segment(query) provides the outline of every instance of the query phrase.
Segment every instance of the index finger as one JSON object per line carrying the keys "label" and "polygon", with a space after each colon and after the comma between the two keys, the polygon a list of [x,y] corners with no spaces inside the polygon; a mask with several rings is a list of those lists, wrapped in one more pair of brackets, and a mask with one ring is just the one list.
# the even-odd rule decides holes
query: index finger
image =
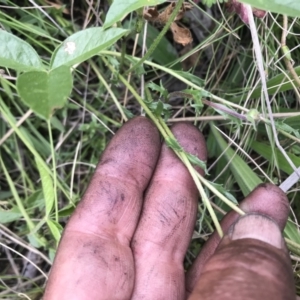
{"label": "index finger", "polygon": [[134,280],[134,267],[132,253],[130,247],[130,242],[138,220],[142,204],[143,193],[148,184],[156,164],[160,149],[160,140],[158,131],[152,122],[145,118],[139,117],[130,121],[123,126],[112,140],[103,155],[98,165],[86,192],[71,218],[65,230],[58,250],[46,289],[44,299],[99,299],[120,299],[129,298],[132,292]]}

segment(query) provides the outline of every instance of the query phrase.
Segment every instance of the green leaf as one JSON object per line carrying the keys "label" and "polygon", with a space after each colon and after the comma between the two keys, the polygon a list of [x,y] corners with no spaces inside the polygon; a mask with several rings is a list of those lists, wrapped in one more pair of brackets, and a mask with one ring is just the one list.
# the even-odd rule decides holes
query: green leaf
{"label": "green leaf", "polygon": [[[162,37],[164,38],[162,38],[153,52],[151,56],[153,60],[160,64],[164,66],[172,63],[179,57],[175,48],[165,36]],[[148,23],[147,28],[147,34],[146,41],[147,49],[149,49],[152,44],[158,35],[159,35],[160,31]],[[144,42],[143,39],[143,34],[139,34],[138,44],[142,47]],[[177,63],[171,68],[175,70],[182,68],[180,63]]]}
{"label": "green leaf", "polygon": [[284,235],[291,240],[296,243],[300,245],[300,238],[299,231],[298,231],[296,226],[289,218],[285,228]]}
{"label": "green leaf", "polygon": [[20,96],[24,103],[27,105],[37,114],[48,119],[56,108],[60,108],[63,107],[72,89],[73,82],[72,81],[72,76],[69,68],[64,65],[49,72],[43,71],[31,71],[20,75],[17,80],[17,89]]}
{"label": "green leaf", "polygon": [[244,3],[249,4],[253,7],[281,14],[285,14],[289,16],[298,17],[300,16],[300,1],[295,0],[295,1],[270,0],[240,0],[240,2]]}
{"label": "green leaf", "polygon": [[205,172],[205,174],[208,174],[207,171],[206,163],[194,155],[191,154],[183,150],[183,149],[178,142],[178,141],[172,138],[168,137],[165,141],[168,147],[169,147],[175,151],[182,152],[186,155],[189,161],[194,165],[201,167]]}
{"label": "green leaf", "polygon": [[292,244],[288,242],[287,245],[290,251],[291,251],[297,254],[298,255],[300,255],[300,235],[297,227],[289,218],[285,227],[284,232],[284,236],[293,242],[293,244]]}
{"label": "green leaf", "polygon": [[148,83],[147,86],[150,89],[154,91],[156,91],[160,93],[160,97],[161,96],[166,99],[168,96],[168,91],[163,85],[161,81],[160,82],[160,86],[156,84],[153,82]]}
{"label": "green leaf", "polygon": [[61,237],[61,234],[63,230],[62,226],[58,223],[50,219],[48,219],[47,222],[47,224],[52,234],[56,241],[56,242],[60,242],[59,241]]}
{"label": "green leaf", "polygon": [[214,186],[218,191],[224,195],[224,196],[235,204],[238,205],[238,202],[234,196],[224,188],[224,186],[220,184],[212,182],[209,183]]}
{"label": "green leaf", "polygon": [[286,132],[294,135],[295,137],[300,138],[299,130],[295,129],[287,124],[286,124],[284,120],[280,120],[280,121],[275,122],[277,130],[278,129],[280,129]]}
{"label": "green leaf", "polygon": [[15,221],[21,218],[22,216],[22,215],[18,207],[17,206],[13,206],[12,208],[8,210],[2,210],[4,209],[0,208],[0,223],[3,224]]}
{"label": "green leaf", "polygon": [[[253,150],[270,162],[273,158],[274,160],[273,153],[271,146],[267,145],[266,143],[262,143],[254,141],[253,141],[250,146]],[[294,171],[292,167],[287,163],[286,159],[283,155],[280,150],[274,148],[274,152],[277,157],[278,165],[280,169],[281,170],[289,175],[293,173]],[[293,154],[289,153],[287,153],[289,157],[293,162],[296,166],[300,166],[300,158],[297,156]]]}
{"label": "green leaf", "polygon": [[202,0],[202,2],[203,4],[209,6],[207,7],[211,7],[212,5],[217,3],[218,2],[223,3],[221,2],[226,2],[229,0],[218,0],[220,1],[214,0]]}
{"label": "green leaf", "polygon": [[[172,71],[175,73],[179,76],[182,77],[187,80],[195,84],[200,87],[203,87],[204,85],[204,80],[200,79],[198,76],[193,75],[192,73],[184,71]],[[202,90],[204,91],[201,91],[203,97],[207,97],[210,98],[211,94],[209,92]]]}
{"label": "green leaf", "polygon": [[10,33],[0,29],[0,66],[10,68],[19,71],[44,70],[44,67],[40,58],[34,48],[26,42]]}
{"label": "green leaf", "polygon": [[55,196],[54,198],[54,188],[53,181],[51,177],[48,172],[44,169],[43,165],[36,159],[36,164],[39,171],[40,176],[41,180],[43,193],[45,204],[45,215],[47,219],[50,214],[54,203]]}
{"label": "green leaf", "polygon": [[288,60],[292,60],[290,49],[289,50],[288,46],[285,45],[281,47],[281,49],[284,55]]}
{"label": "green leaf", "polygon": [[159,101],[155,101],[148,103],[146,103],[149,108],[153,113],[154,115],[158,117],[162,117],[162,116],[166,119],[168,119],[170,115],[170,111],[172,108],[172,106],[163,102],[160,99]]}
{"label": "green leaf", "polygon": [[[295,82],[292,75],[288,72],[287,73],[287,77],[286,74],[281,73],[268,80],[267,83],[268,94],[270,95],[274,95],[275,93],[282,92],[293,89],[296,83]],[[261,96],[261,93],[262,87],[260,86],[251,91],[248,93],[247,89],[244,94],[239,96],[231,98],[230,101],[236,103],[244,101],[248,98],[257,98]],[[299,77],[300,75],[300,66],[298,66],[293,69]]]}
{"label": "green leaf", "polygon": [[226,142],[218,131],[213,123],[210,124],[211,131],[218,145],[221,152],[224,152],[224,157],[230,164],[229,166],[232,173],[244,196],[246,196],[258,185],[263,182],[256,174],[248,165],[232,148],[228,146],[227,142]]}
{"label": "green leaf", "polygon": [[111,26],[115,23],[120,21],[122,19],[128,14],[142,7],[147,6],[153,6],[161,4],[167,1],[165,0],[114,0],[107,13],[105,22],[103,26],[105,28],[107,28]]}
{"label": "green leaf", "polygon": [[74,204],[68,204],[68,205],[64,207],[58,212],[59,218],[68,217],[73,213],[75,209]]}
{"label": "green leaf", "polygon": [[46,240],[45,237],[40,236],[36,233],[29,233],[27,236],[28,239],[30,243],[33,247],[38,248],[44,246],[45,248],[46,244]]}
{"label": "green leaf", "polygon": [[191,107],[195,108],[195,110],[196,114],[200,114],[204,105],[203,106],[202,97],[202,92],[197,90],[187,89],[186,89],[181,92],[186,93],[192,96],[193,102],[192,104],[191,102]]}
{"label": "green leaf", "polygon": [[184,152],[188,159],[193,165],[201,167],[205,172],[206,175],[209,175],[207,170],[207,166],[205,162],[201,160],[196,156],[184,151]]}
{"label": "green leaf", "polygon": [[53,264],[54,260],[56,253],[56,249],[50,248],[48,251],[48,256],[51,262],[52,262]]}
{"label": "green leaf", "polygon": [[100,51],[106,49],[112,45],[124,35],[130,31],[119,28],[112,28],[105,30],[101,27],[93,27],[78,32],[72,35],[65,40],[55,51],[51,59],[51,69],[64,65],[71,67],[84,61],[90,58],[95,55],[99,54]]}
{"label": "green leaf", "polygon": [[169,137],[165,139],[166,145],[175,151],[183,151],[182,147],[180,145],[177,141],[177,140]]}

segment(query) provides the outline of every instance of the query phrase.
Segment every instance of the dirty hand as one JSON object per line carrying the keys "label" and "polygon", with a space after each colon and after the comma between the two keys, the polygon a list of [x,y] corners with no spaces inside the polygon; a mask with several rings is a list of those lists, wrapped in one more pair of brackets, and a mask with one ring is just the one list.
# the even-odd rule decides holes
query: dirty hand
{"label": "dirty hand", "polygon": [[[161,144],[159,134],[155,126],[148,119],[140,117],[130,121],[123,126],[111,141],[103,155],[88,188],[66,227],[53,265],[43,300],[72,299],[88,300],[99,299],[171,299],[295,299],[295,293],[292,270],[287,249],[281,234],[287,220],[289,206],[286,196],[278,187],[268,184],[260,185],[239,205],[247,214],[240,218],[234,211],[226,215],[221,224],[225,235],[221,242],[216,232],[212,235],[201,251],[190,270],[186,274],[183,267],[183,260],[191,238],[197,215],[198,197],[197,189],[188,171],[175,155],[172,150]],[[187,124],[181,123],[173,126],[172,131],[186,151],[197,156],[202,160],[206,160],[206,148],[204,138],[196,128]]]}

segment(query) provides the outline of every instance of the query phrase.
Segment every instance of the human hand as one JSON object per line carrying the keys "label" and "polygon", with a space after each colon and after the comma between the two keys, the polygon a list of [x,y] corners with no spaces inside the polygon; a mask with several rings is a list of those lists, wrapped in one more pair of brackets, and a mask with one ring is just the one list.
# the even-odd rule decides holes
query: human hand
{"label": "human hand", "polygon": [[[125,124],[111,141],[103,155],[85,194],[69,221],[63,234],[45,292],[44,300],[57,299],[187,299],[232,299],[296,299],[292,271],[287,249],[281,234],[287,220],[289,205],[286,197],[282,191],[275,186],[267,184],[257,187],[239,206],[247,213],[252,213],[240,218],[235,212],[230,212],[221,222],[225,235],[222,242],[215,232],[203,248],[191,269],[185,274],[183,266],[183,259],[192,235],[197,213],[198,191],[188,171],[172,151],[164,145],[161,147],[159,133],[149,119],[138,117]],[[197,156],[202,160],[206,160],[206,148],[204,138],[196,128],[190,125],[181,123],[173,126],[173,133],[187,152]]]}

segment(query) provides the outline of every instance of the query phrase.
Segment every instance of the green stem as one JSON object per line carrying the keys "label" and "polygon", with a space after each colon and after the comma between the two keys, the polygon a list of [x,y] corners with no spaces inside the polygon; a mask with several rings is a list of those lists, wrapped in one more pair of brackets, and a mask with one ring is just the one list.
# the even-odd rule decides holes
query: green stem
{"label": "green stem", "polygon": [[[153,121],[165,140],[170,139],[170,138],[177,141],[170,129],[160,117],[158,118],[155,116],[144,102],[143,100],[131,85],[127,82],[125,78],[120,74],[109,64],[107,60],[104,57],[102,58],[112,73],[117,74],[120,80],[126,87],[131,92],[138,102],[143,108],[146,113]],[[198,189],[201,196],[203,202],[207,208],[210,214],[218,233],[222,238],[223,234],[222,229],[216,215],[204,190],[200,180],[199,180],[198,176],[200,176],[194,168],[184,152],[180,151],[173,150],[176,154],[182,161],[189,171]],[[224,195],[218,196],[222,199],[224,199]],[[226,203],[233,203],[227,199]],[[239,213],[243,214],[241,209]],[[238,208],[234,207],[235,210],[238,210]]]}
{"label": "green stem", "polygon": [[145,104],[143,100],[135,90],[121,74],[117,73],[117,72],[108,62],[103,56],[102,58],[103,60],[108,67],[111,71],[112,73],[116,74],[119,78],[120,80],[133,95],[144,110],[146,113],[151,119],[155,124],[158,129],[164,138],[167,138],[167,136],[164,130],[160,124],[158,120],[153,114],[146,104]]}
{"label": "green stem", "polygon": [[52,132],[51,127],[51,122],[49,118],[47,121],[49,136],[51,151],[52,159],[53,177],[53,185],[54,195],[55,213],[55,219],[57,223],[59,221],[58,212],[58,208],[57,189],[57,181],[56,164],[56,160],[54,147],[53,140]]}
{"label": "green stem", "polygon": [[[120,103],[114,94],[112,90],[109,85],[99,71],[95,64],[94,64],[91,60],[90,63],[92,67],[99,79],[103,84],[109,93],[113,100],[121,115],[124,120],[127,121],[128,119],[126,116]],[[106,63],[108,66],[108,63],[106,59],[103,59]]]}
{"label": "green stem", "polygon": [[209,212],[216,229],[218,233],[221,238],[223,237],[223,232],[219,222],[215,213],[205,192],[201,183],[198,178],[198,173],[191,164],[190,162],[184,153],[180,153],[180,156],[185,165],[189,171],[200,193],[203,202]]}
{"label": "green stem", "polygon": [[[175,71],[172,70],[165,67],[149,61],[145,61],[145,64],[151,66],[169,74],[174,77],[178,79],[182,82],[195,89],[208,95],[208,97],[226,105],[236,108],[247,113],[250,111],[246,108],[238,105],[238,104],[233,103],[222,98],[212,94],[181,76],[180,74]],[[280,129],[277,129],[280,133],[289,138],[299,143],[300,141],[297,137],[293,136],[286,132]],[[119,57],[120,53],[115,52],[111,51],[101,51],[102,54],[117,56]],[[270,121],[265,119],[261,117],[260,120],[270,126]],[[127,56],[137,61],[141,59],[136,57],[131,56]]]}
{"label": "green stem", "polygon": [[231,201],[229,200],[221,193],[207,180],[202,176],[199,174],[198,173],[198,177],[201,182],[210,190],[224,202],[233,210],[239,214],[241,215],[245,215],[245,212],[243,211],[236,205]]}
{"label": "green stem", "polygon": [[[208,210],[215,225],[217,231],[220,237],[222,237],[223,236],[223,232],[219,222],[216,215],[204,190],[200,180],[197,178],[202,176],[195,170],[191,163],[188,159],[185,153],[178,151],[174,151],[177,155],[182,161],[185,165],[189,171],[194,181],[201,196],[203,202],[205,206]],[[163,126],[169,137],[175,140],[177,140],[176,139],[172,132],[167,125],[163,122],[161,118],[160,117],[160,122],[162,126]],[[226,199],[226,200],[230,202],[230,201]]]}
{"label": "green stem", "polygon": [[[164,72],[169,74],[174,77],[178,79],[182,82],[195,89],[201,92],[208,97],[226,105],[230,106],[228,107],[233,107],[245,112],[249,112],[249,109],[248,109],[237,104],[233,103],[215,95],[214,95],[207,91],[203,88],[191,82],[187,79],[180,75],[180,72],[178,72],[163,66],[147,60],[144,63],[150,66],[158,69]],[[120,53],[112,51],[103,50],[99,54],[110,55],[120,57],[121,55]],[[130,62],[131,60],[139,61],[143,59],[135,57],[134,56],[126,55],[125,57],[129,59]]]}

